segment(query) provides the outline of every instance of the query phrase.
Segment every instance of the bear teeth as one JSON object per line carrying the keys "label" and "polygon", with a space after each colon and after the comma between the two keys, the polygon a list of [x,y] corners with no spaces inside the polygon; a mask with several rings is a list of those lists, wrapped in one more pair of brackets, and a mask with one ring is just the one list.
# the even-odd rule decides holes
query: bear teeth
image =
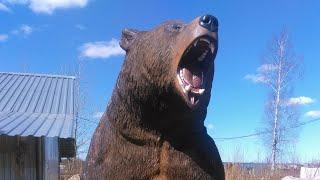
{"label": "bear teeth", "polygon": [[177,78],[178,80],[180,85],[183,86],[183,83],[180,77],[181,75],[180,76],[178,75],[177,74]]}
{"label": "bear teeth", "polygon": [[205,91],[205,89],[191,89],[191,92],[197,94],[202,95]]}
{"label": "bear teeth", "polygon": [[211,53],[214,53],[214,48],[213,44],[210,44]]}
{"label": "bear teeth", "polygon": [[198,42],[198,40],[196,40],[193,45],[195,46],[193,47],[196,47]]}
{"label": "bear teeth", "polygon": [[189,84],[185,86],[184,88],[188,93],[191,89],[191,85]]}
{"label": "bear teeth", "polygon": [[190,99],[192,104],[196,103],[195,102],[195,97],[191,97],[191,99]]}
{"label": "bear teeth", "polygon": [[202,62],[205,58],[208,52],[208,50],[205,51],[205,53],[204,51],[200,57],[198,57],[198,61]]}
{"label": "bear teeth", "polygon": [[204,93],[205,89],[200,89],[199,88],[198,93],[202,95]]}
{"label": "bear teeth", "polygon": [[210,41],[208,39],[202,38],[200,40],[205,42],[209,44],[210,44]]}

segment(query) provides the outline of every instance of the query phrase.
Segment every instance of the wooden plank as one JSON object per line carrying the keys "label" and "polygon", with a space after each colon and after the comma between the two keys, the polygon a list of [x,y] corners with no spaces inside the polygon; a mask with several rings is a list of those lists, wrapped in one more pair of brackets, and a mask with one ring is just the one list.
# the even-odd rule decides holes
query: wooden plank
{"label": "wooden plank", "polygon": [[0,151],[0,179],[4,179],[4,158],[3,160],[4,156],[4,153],[1,153]]}

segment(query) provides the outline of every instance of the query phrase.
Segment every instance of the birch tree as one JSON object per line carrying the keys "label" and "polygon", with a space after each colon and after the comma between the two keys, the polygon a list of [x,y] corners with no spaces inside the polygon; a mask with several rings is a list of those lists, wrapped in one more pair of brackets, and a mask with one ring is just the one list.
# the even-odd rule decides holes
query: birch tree
{"label": "birch tree", "polygon": [[264,132],[268,132],[263,137],[266,144],[271,150],[271,167],[274,171],[279,156],[283,151],[287,144],[294,144],[297,136],[297,131],[291,127],[295,126],[299,120],[299,114],[298,107],[290,102],[290,98],[293,93],[293,89],[294,81],[301,76],[300,70],[301,58],[296,56],[289,41],[288,32],[282,31],[279,36],[275,37],[270,46],[270,48],[263,60],[263,64],[258,69],[258,74],[246,76],[250,79],[263,84],[267,87],[269,95],[265,104]]}

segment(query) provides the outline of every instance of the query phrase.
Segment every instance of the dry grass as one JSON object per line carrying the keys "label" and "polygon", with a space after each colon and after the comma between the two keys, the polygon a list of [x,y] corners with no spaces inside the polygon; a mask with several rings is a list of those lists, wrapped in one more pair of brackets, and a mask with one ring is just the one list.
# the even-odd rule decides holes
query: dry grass
{"label": "dry grass", "polygon": [[295,176],[297,177],[299,173],[298,170],[292,169],[280,170],[272,171],[268,168],[260,169],[245,169],[238,164],[229,163],[225,166],[226,180],[281,180],[283,177],[288,176]]}
{"label": "dry grass", "polygon": [[72,176],[77,174],[81,175],[83,170],[84,165],[84,161],[78,159],[72,158],[70,159],[64,159],[60,164],[61,167],[60,172],[60,180],[66,180],[68,179]]}
{"label": "dry grass", "polygon": [[[286,176],[290,176],[299,177],[299,168],[297,169],[290,168],[284,169],[284,168],[276,170],[277,171],[272,172],[269,167],[263,167],[265,168],[260,167],[251,169],[247,168],[244,168],[243,164],[237,163],[226,163],[225,166],[225,170],[226,180],[280,180],[284,177]],[[60,164],[64,167],[61,169],[60,180],[66,180],[72,176],[73,175],[78,174],[82,174],[83,169],[84,165],[84,161],[77,159],[64,159]]]}

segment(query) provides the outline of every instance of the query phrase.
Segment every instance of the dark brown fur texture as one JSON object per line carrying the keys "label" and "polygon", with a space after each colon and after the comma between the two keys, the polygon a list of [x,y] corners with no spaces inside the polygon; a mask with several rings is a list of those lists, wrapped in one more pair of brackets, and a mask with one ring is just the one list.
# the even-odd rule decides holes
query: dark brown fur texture
{"label": "dark brown fur texture", "polygon": [[[108,106],[96,130],[92,139],[87,159],[87,168],[84,175],[85,179],[136,180],[204,180],[208,179],[215,180],[224,180],[224,171],[221,159],[215,143],[207,133],[204,123],[210,98],[211,87],[214,71],[214,62],[210,63],[209,81],[201,102],[197,108],[190,108],[178,89],[176,79],[177,67],[182,53],[195,37],[208,33],[217,38],[217,33],[208,32],[197,24],[198,18],[187,25],[179,21],[171,21],[164,23],[150,31],[142,31],[124,30],[120,44],[127,52],[125,60]],[[180,29],[171,29],[174,24],[179,25]]]}

